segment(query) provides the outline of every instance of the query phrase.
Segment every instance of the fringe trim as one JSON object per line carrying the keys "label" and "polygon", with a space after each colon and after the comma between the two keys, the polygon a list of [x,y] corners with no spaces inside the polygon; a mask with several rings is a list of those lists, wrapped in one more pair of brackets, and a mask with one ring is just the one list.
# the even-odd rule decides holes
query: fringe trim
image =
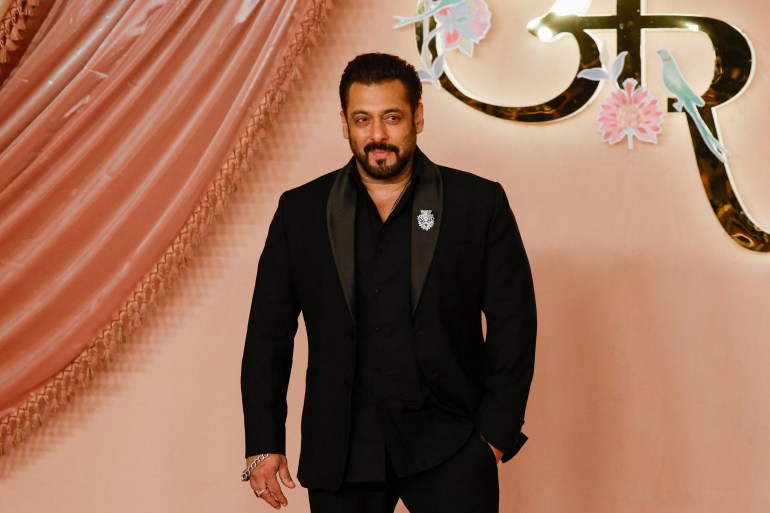
{"label": "fringe trim", "polygon": [[[4,64],[11,61],[9,53],[17,50],[18,46],[16,42],[23,40],[22,33],[26,28],[26,20],[33,16],[36,8],[39,4],[39,0],[12,0],[3,16],[0,22],[0,64]],[[2,452],[2,448],[0,448],[0,456]]]}
{"label": "fringe trim", "polygon": [[[111,320],[79,355],[52,379],[15,410],[0,419],[0,458],[25,440],[50,417],[70,401],[77,391],[87,386],[93,379],[94,373],[105,368],[112,360],[118,346],[127,343],[178,277],[181,270],[188,267],[194,255],[194,249],[201,246],[202,241],[210,230],[222,216],[232,194],[236,192],[244,174],[252,171],[252,164],[272,123],[272,118],[286,98],[294,80],[300,78],[299,69],[318,36],[324,34],[327,22],[327,11],[331,6],[331,0],[312,0],[312,6],[308,9],[285,54],[269,89],[262,99],[231,152],[181,230],[151,271],[136,285],[135,289]],[[37,1],[14,0],[9,10],[31,8]]]}

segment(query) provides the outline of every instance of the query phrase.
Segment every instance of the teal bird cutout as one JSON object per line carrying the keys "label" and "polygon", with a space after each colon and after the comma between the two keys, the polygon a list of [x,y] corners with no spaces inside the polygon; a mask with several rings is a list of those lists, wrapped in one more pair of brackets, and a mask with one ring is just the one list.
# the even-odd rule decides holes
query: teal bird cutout
{"label": "teal bird cutout", "polygon": [[697,108],[705,105],[704,100],[694,92],[684,78],[677,64],[669,50],[663,48],[657,52],[662,64],[662,76],[665,87],[678,100],[672,106],[679,112],[685,111],[694,121],[707,147],[720,160],[725,164],[729,153],[712,133],[701,116]]}

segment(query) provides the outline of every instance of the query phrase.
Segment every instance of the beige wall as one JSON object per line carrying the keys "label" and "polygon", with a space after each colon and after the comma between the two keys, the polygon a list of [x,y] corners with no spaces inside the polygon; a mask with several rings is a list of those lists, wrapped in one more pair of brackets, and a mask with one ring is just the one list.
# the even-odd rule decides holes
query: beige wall
{"label": "beige wall", "polygon": [[[537,365],[525,430],[531,439],[521,454],[500,469],[503,512],[563,513],[630,512],[681,513],[767,512],[770,496],[764,482],[770,471],[770,414],[764,408],[770,401],[770,324],[768,320],[770,257],[741,249],[724,234],[705,200],[683,115],[667,115],[659,146],[641,144],[633,151],[602,143],[593,125],[599,102],[569,121],[530,127],[488,117],[429,87],[425,91],[426,129],[419,143],[434,160],[500,181],[506,187],[532,262],[540,316]],[[38,435],[0,463],[0,510],[20,512],[206,512],[267,511],[238,480],[243,461],[239,384],[240,356],[258,255],[279,193],[343,163],[350,153],[339,131],[336,85],[343,66],[354,54],[374,50],[401,54],[416,64],[419,56],[407,31],[393,32],[391,15],[411,13],[415,1],[373,2],[336,1],[328,36],[308,60],[303,77],[280,115],[256,176],[247,181],[217,230],[154,317],[106,375]],[[718,113],[739,191],[753,214],[770,228],[770,183],[767,109],[762,107],[768,90],[768,6],[749,0],[649,0],[649,12],[686,12],[724,19],[741,27],[753,41],[758,65],[748,93]],[[546,99],[569,81],[578,54],[568,38],[547,47],[521,31],[523,23],[548,9],[551,1],[506,2],[491,0],[495,25],[472,62],[457,55],[456,71],[474,90],[515,105]],[[704,35],[655,33],[647,36],[648,85],[658,97],[665,96],[654,51],[663,45],[686,57],[679,63],[696,89],[704,89],[712,73],[708,42]],[[288,455],[296,471],[302,372],[291,381]],[[291,491],[289,512],[308,511],[304,490]],[[299,369],[305,361],[304,332],[299,332],[295,361]],[[612,13],[613,2],[596,1],[592,13]]]}

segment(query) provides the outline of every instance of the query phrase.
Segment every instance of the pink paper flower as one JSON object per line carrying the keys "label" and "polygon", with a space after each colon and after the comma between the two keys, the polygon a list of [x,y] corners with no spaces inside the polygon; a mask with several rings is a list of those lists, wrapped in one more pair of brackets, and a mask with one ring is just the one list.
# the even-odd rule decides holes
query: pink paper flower
{"label": "pink paper flower", "polygon": [[623,88],[615,91],[602,103],[600,111],[596,121],[600,132],[602,132],[602,140],[614,144],[626,137],[628,138],[628,148],[632,150],[634,137],[642,141],[657,144],[657,134],[661,132],[661,127],[663,116],[658,100],[642,87],[637,88],[637,81],[628,77],[623,83]]}
{"label": "pink paper flower", "polygon": [[444,52],[448,52],[457,48],[467,56],[472,57],[474,45],[479,43],[486,35],[491,25],[491,13],[485,0],[467,0],[462,3],[442,9],[434,15],[440,26],[441,36],[444,47]]}

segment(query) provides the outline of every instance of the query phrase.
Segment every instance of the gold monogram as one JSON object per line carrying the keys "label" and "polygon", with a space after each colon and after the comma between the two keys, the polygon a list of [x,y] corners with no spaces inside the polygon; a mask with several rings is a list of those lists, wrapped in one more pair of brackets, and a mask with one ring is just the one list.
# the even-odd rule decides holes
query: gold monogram
{"label": "gold monogram", "polygon": [[[702,96],[706,104],[697,109],[713,134],[717,134],[715,108],[731,100],[743,91],[747,85],[753,68],[753,54],[748,38],[737,28],[719,19],[690,15],[646,14],[643,0],[617,0],[616,14],[603,16],[560,15],[550,12],[529,24],[527,29],[535,35],[546,29],[553,37],[563,34],[570,34],[577,42],[580,53],[580,61],[573,80],[564,91],[552,99],[538,105],[524,106],[501,106],[488,103],[465,95],[450,72],[441,76],[440,83],[445,90],[471,107],[492,116],[518,122],[537,123],[561,120],[580,111],[591,101],[598,87],[598,82],[576,78],[580,71],[600,66],[599,49],[596,41],[585,31],[595,29],[615,29],[617,39],[617,52],[629,51],[620,79],[633,78],[643,84],[642,53],[643,31],[653,29],[677,29],[702,32],[710,38],[715,52],[714,73],[709,88]],[[729,165],[720,161],[708,148],[701,137],[693,120],[687,116],[694,152],[705,191],[715,215],[725,230],[738,244],[753,251],[770,252],[770,234],[762,230],[752,218],[738,198],[729,171]],[[418,48],[422,46],[423,31],[421,22],[416,24],[416,35]],[[675,112],[673,99],[668,100],[668,112]],[[418,0],[418,14],[424,10],[424,0]],[[432,26],[436,23],[432,17],[428,22]],[[432,49],[435,57],[435,43]]]}

